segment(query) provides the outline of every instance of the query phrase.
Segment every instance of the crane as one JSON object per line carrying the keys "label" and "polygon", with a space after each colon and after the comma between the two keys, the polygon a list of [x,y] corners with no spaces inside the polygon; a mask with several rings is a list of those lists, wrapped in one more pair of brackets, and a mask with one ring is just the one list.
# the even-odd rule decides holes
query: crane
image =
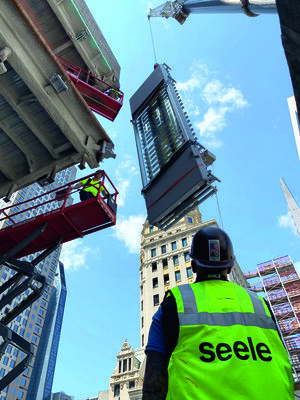
{"label": "crane", "polygon": [[205,13],[234,13],[242,11],[249,17],[254,17],[259,15],[258,13],[276,13],[276,5],[275,0],[204,0],[176,0],[174,1],[168,1],[157,7],[150,9],[148,17],[163,17],[167,18],[172,17],[176,19],[180,24],[184,23],[190,14]]}
{"label": "crane", "polygon": [[300,109],[300,66],[299,62],[300,56],[300,32],[299,28],[300,10],[300,2],[291,0],[176,0],[174,1],[168,1],[150,10],[148,15],[148,19],[155,17],[162,17],[167,18],[171,17],[177,20],[180,24],[184,23],[190,14],[211,13],[238,13],[242,11],[249,17],[255,17],[260,14],[271,13],[278,13],[279,17],[282,35],[282,42],[290,72],[291,79],[294,91],[298,112]]}

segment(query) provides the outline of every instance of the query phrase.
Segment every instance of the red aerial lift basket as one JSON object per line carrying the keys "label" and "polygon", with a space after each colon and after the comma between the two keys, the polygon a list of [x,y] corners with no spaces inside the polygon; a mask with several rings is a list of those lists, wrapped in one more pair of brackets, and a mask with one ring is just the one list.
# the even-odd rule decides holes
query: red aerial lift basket
{"label": "red aerial lift basket", "polygon": [[[21,242],[39,230],[38,236],[15,254],[13,258],[18,258],[47,249],[60,240],[64,243],[103,229],[115,225],[116,221],[116,200],[118,192],[103,170],[103,176],[99,186],[97,196],[81,202],[72,204],[73,200],[70,195],[78,192],[82,189],[71,188],[84,179],[92,178],[94,174],[67,184],[20,203],[12,205],[0,210],[0,223],[4,223],[4,228],[0,230],[0,253],[6,254]],[[103,197],[100,192],[102,186],[106,193]]]}
{"label": "red aerial lift basket", "polygon": [[91,110],[100,115],[112,121],[115,119],[123,104],[123,99],[124,95],[122,91],[98,78],[97,77],[73,64],[61,57],[57,56],[70,78],[87,103]]}

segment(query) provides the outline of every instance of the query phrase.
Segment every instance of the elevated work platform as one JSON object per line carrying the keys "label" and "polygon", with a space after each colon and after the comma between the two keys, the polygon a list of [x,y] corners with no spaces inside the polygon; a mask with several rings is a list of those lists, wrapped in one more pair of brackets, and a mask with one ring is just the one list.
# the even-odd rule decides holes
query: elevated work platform
{"label": "elevated work platform", "polygon": [[110,85],[84,70],[62,58],[58,57],[63,66],[67,72],[68,75],[85,100],[92,111],[112,121],[116,118],[123,104],[123,100],[124,94],[115,87]]}
{"label": "elevated work platform", "polygon": [[[21,203],[10,206],[0,210],[0,223],[3,223],[5,227],[0,230],[0,253],[7,254],[6,258],[10,257],[19,258],[48,248],[58,243],[64,243],[111,226],[115,225],[116,221],[116,200],[118,192],[106,174],[104,173],[97,196],[81,202],[73,204],[69,196],[79,192],[80,189],[72,189],[73,185],[80,182],[80,179]],[[100,193],[101,185],[107,193],[104,198]],[[47,211],[47,205],[51,206],[51,211]],[[8,253],[13,250],[13,254]]]}

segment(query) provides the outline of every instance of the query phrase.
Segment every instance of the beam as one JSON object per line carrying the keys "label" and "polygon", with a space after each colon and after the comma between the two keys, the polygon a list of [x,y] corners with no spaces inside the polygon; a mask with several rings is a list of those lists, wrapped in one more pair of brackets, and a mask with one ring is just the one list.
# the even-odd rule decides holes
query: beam
{"label": "beam", "polygon": [[3,120],[1,121],[0,119],[0,127],[5,133],[13,142],[20,150],[25,156],[27,160],[28,166],[28,170],[31,172],[38,169],[38,165],[39,165],[38,159],[33,153],[30,147],[30,146],[27,145],[25,141],[21,139],[17,133],[11,128],[10,128],[5,124]]}
{"label": "beam", "polygon": [[19,116],[22,121],[35,136],[39,140],[52,156],[53,158],[57,158],[57,154],[53,151],[54,143],[55,142],[51,142],[51,133],[47,131],[46,127],[42,125],[36,117],[27,109],[26,104],[23,99],[19,97],[14,86],[10,83],[12,83],[8,78],[7,74],[2,74],[4,75],[0,75],[0,93],[7,102],[12,108]]}

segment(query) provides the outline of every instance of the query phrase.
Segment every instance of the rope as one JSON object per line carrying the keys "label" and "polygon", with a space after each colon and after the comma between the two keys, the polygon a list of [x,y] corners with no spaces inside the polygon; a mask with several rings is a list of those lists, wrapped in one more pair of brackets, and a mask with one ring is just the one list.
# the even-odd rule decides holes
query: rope
{"label": "rope", "polygon": [[219,216],[221,227],[222,230],[223,228],[223,222],[221,213],[219,203],[217,192],[215,193],[217,202]]}
{"label": "rope", "polygon": [[149,24],[151,37],[153,49],[155,61],[156,64],[157,62],[157,61],[155,49],[153,35],[151,24],[150,19],[150,17],[148,17]]}

